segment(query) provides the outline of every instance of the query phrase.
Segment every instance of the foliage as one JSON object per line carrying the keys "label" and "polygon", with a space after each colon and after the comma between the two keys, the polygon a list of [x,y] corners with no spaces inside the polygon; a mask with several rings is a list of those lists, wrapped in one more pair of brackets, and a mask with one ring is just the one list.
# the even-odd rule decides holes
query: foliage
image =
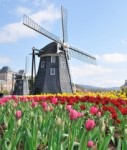
{"label": "foliage", "polygon": [[[110,98],[107,93],[78,93],[75,95],[59,94],[55,95],[49,94],[41,95],[33,96],[35,95],[27,96],[16,96],[4,97],[0,99],[0,150],[63,150],[84,150],[92,149],[96,150],[119,149],[127,150],[127,103],[126,99],[119,98],[117,94],[117,98]],[[111,93],[112,97],[116,97],[116,96]],[[107,96],[103,95],[107,94]]]}

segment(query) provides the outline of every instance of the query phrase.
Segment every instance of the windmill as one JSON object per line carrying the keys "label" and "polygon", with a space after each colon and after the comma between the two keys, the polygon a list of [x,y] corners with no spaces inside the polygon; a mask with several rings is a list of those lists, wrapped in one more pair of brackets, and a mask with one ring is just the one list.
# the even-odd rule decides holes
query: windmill
{"label": "windmill", "polygon": [[28,95],[29,93],[29,86],[27,72],[27,56],[26,58],[25,71],[23,70],[19,70],[19,72],[14,75],[15,82],[13,94],[16,95]]}
{"label": "windmill", "polygon": [[[62,7],[61,8],[62,29],[63,39],[64,40],[60,40],[60,38],[46,30],[35,22],[30,18],[26,15],[24,15],[23,22],[24,25],[30,28],[52,40],[54,41],[43,48],[39,50],[34,48],[33,47],[32,60],[32,81],[33,79],[33,72],[36,72],[35,61],[35,55],[39,55],[40,59],[37,75],[35,75],[35,79],[32,90],[32,94],[47,93],[65,93],[63,92],[72,93],[73,91],[69,63],[70,57],[73,57],[92,64],[96,64],[96,58],[86,53],[79,49],[68,44],[67,29],[67,11]],[[34,51],[38,50],[37,51],[37,52]]]}

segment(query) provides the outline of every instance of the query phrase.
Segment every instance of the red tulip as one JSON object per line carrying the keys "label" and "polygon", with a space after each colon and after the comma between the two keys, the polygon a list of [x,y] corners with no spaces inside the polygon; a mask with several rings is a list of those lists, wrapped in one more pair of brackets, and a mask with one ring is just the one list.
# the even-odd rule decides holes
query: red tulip
{"label": "red tulip", "polygon": [[87,109],[86,108],[86,106],[84,105],[80,105],[80,109],[83,110]]}

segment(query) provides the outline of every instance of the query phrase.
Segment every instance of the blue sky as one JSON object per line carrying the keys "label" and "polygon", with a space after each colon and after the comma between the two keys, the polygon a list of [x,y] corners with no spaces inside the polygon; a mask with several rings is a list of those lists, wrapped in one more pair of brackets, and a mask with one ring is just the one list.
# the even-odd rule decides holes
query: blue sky
{"label": "blue sky", "polygon": [[24,13],[31,17],[42,26],[49,31],[62,38],[61,25],[60,10],[60,6],[63,5],[68,11],[68,43],[79,48],[92,55],[96,56],[97,60],[97,66],[91,65],[72,58],[70,63],[71,69],[72,78],[75,83],[86,84],[95,86],[106,87],[121,86],[127,78],[127,8],[127,0],[118,1],[120,0],[80,0],[76,1],[54,0],[13,0],[13,2],[9,0],[0,0],[0,7],[1,5],[0,14],[0,69],[3,66],[10,66],[13,70],[17,71],[25,68],[25,63],[26,55],[28,58],[28,72],[30,72],[31,66],[31,56],[29,55],[33,46],[39,49],[52,41],[41,35],[26,27],[22,24],[23,20],[23,15]]}

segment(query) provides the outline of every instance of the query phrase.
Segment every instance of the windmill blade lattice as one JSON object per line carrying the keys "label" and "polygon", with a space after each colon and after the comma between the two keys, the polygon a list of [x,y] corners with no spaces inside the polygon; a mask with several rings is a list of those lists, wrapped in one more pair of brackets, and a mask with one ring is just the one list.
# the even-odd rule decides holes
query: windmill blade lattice
{"label": "windmill blade lattice", "polygon": [[46,30],[39,25],[26,15],[24,15],[23,20],[23,24],[32,29],[36,31],[41,34],[42,34],[47,37],[54,41],[59,43],[62,44],[62,40],[61,42],[60,38]]}
{"label": "windmill blade lattice", "polygon": [[67,10],[61,6],[61,11],[62,25],[62,29],[63,39],[63,43],[67,43],[68,39],[68,38],[67,34],[68,36],[67,31]]}
{"label": "windmill blade lattice", "polygon": [[75,47],[71,46],[69,46],[70,51],[69,52],[72,58],[73,57],[88,63],[95,64],[96,66],[96,58],[82,51]]}

